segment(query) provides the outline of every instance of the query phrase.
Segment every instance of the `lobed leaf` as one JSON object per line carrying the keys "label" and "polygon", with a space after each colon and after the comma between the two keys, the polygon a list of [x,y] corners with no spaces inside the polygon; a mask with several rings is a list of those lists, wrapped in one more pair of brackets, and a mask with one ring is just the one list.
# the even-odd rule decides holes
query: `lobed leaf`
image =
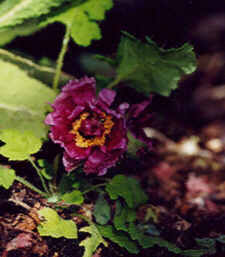
{"label": "lobed leaf", "polygon": [[103,236],[103,237],[107,238],[113,242],[117,244],[121,247],[125,248],[128,252],[135,254],[136,254],[140,251],[139,250],[137,246],[136,243],[131,240],[130,239],[126,233],[122,231],[116,231],[111,225],[105,226],[101,226],[99,225],[98,227],[100,231],[100,232]]}
{"label": "lobed leaf", "polygon": [[117,84],[121,81],[131,81],[130,85],[134,87],[139,91],[149,95],[150,92],[154,92],[166,96],[170,94],[172,90],[177,88],[180,79],[182,75],[194,72],[196,68],[196,59],[192,46],[186,43],[182,46],[178,48],[166,49],[166,50],[157,46],[158,45],[147,37],[147,43],[143,43],[127,33],[124,33],[118,48],[117,59],[116,57],[117,67],[117,75],[113,84]]}
{"label": "lobed leaf", "polygon": [[107,242],[104,240],[97,227],[93,224],[92,224],[89,226],[84,227],[79,230],[81,232],[85,232],[90,234],[92,236],[88,237],[82,241],[81,242],[79,245],[84,247],[85,249],[83,257],[92,257],[93,253],[95,252],[97,248],[101,243],[107,246]]}
{"label": "lobed leaf", "polygon": [[9,169],[2,166],[0,166],[0,185],[4,187],[5,189],[9,189],[9,188],[13,183],[15,179],[16,175],[15,176],[15,171],[13,169]]}
{"label": "lobed leaf", "polygon": [[83,203],[84,199],[82,193],[78,190],[74,190],[74,191],[67,193],[66,193],[61,196],[61,201],[62,199],[65,203],[69,204],[80,205]]}
{"label": "lobed leaf", "polygon": [[116,175],[106,186],[106,190],[108,193],[111,199],[114,200],[118,199],[118,197],[122,197],[130,208],[135,208],[141,204],[147,203],[146,202],[148,198],[147,197],[147,196],[141,188],[137,180],[133,178],[124,176],[125,175]]}
{"label": "lobed leaf", "polygon": [[65,220],[60,217],[55,210],[54,210],[50,208],[42,208],[38,213],[42,216],[44,217],[45,221],[41,222],[37,227],[38,231],[41,236],[50,236],[54,238],[57,238],[64,237],[68,239],[76,239],[77,237],[77,228],[75,223],[71,220]]}
{"label": "lobed leaf", "polygon": [[84,3],[73,5],[69,8],[65,8],[65,10],[49,17],[40,24],[41,27],[45,26],[51,23],[60,22],[67,26],[71,27],[71,36],[76,43],[83,46],[87,46],[90,45],[92,40],[99,40],[101,37],[101,32],[97,21],[102,21],[105,17],[105,12],[112,8],[113,4],[112,0],[89,0]]}
{"label": "lobed leaf", "polygon": [[35,153],[39,151],[42,145],[42,144],[41,140],[34,135],[33,132],[29,131],[20,132],[20,131],[12,129],[7,129],[0,131],[0,140],[4,142],[6,144],[1,147],[0,148],[0,154],[8,158],[13,161],[19,161],[29,159],[30,155]]}
{"label": "lobed leaf", "polygon": [[47,87],[41,82],[28,76],[26,72],[15,65],[5,61],[0,60],[0,88],[1,92],[0,97],[0,131],[4,129],[14,129],[22,131],[32,131],[38,138],[46,137],[47,131],[47,127],[44,123],[45,115],[50,102],[52,102],[56,95],[56,93],[51,89]]}

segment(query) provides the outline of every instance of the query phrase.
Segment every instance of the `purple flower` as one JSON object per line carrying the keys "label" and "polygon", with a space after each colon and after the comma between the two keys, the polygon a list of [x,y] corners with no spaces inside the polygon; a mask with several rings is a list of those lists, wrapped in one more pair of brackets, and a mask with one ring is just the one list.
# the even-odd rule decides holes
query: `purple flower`
{"label": "purple flower", "polygon": [[152,115],[149,109],[150,103],[151,105],[152,98],[150,97],[149,99],[145,100],[140,103],[132,105],[129,111],[128,126],[128,128],[134,137],[139,140],[147,144],[147,145],[150,149],[152,145],[152,140],[145,135],[144,129],[151,126],[152,119]]}
{"label": "purple flower", "polygon": [[104,175],[110,167],[114,166],[123,153],[126,151],[127,145],[126,129],[124,115],[125,111],[129,107],[127,103],[120,104],[116,111],[110,108],[115,98],[116,94],[113,90],[107,89],[102,89],[96,99],[96,87],[94,78],[85,77],[79,80],[73,80],[63,87],[62,91],[57,97],[52,105],[54,110],[46,118],[45,123],[51,126],[50,138],[56,143],[61,145],[64,149],[63,162],[66,170],[70,171],[74,169],[82,162],[84,163],[84,170],[86,174],[95,173],[99,175]]}

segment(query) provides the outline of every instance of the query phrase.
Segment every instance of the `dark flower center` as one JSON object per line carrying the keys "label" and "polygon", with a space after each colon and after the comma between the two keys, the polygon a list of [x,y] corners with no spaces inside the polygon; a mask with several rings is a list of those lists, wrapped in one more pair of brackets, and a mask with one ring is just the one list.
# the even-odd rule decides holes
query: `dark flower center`
{"label": "dark flower center", "polygon": [[110,115],[106,115],[103,111],[100,116],[96,114],[90,115],[90,113],[86,112],[85,112],[81,114],[79,119],[72,123],[72,130],[69,132],[75,135],[74,139],[77,146],[84,148],[86,148],[92,146],[101,146],[105,144],[106,136],[110,133],[112,128],[114,124]]}

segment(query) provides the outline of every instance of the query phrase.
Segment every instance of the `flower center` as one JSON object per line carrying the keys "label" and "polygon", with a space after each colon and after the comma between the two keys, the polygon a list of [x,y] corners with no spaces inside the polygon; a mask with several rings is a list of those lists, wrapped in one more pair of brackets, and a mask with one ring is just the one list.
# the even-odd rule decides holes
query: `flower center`
{"label": "flower center", "polygon": [[86,148],[92,146],[101,146],[105,144],[106,136],[110,133],[114,123],[111,116],[106,114],[102,112],[101,114],[101,118],[100,122],[102,122],[104,131],[103,132],[101,135],[102,136],[92,136],[94,137],[87,135],[86,137],[80,133],[80,129],[82,125],[82,122],[87,120],[87,118],[91,115],[87,112],[81,114],[80,118],[74,122],[72,124],[72,130],[69,132],[75,135],[75,137],[74,139],[76,143],[76,145],[82,148]]}

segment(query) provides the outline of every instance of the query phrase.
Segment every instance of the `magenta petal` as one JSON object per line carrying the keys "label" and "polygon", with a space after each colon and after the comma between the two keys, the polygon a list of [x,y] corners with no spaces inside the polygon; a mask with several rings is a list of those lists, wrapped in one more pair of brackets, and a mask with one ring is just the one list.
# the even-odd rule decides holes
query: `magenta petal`
{"label": "magenta petal", "polygon": [[95,173],[102,173],[106,167],[104,167],[104,163],[106,156],[106,154],[105,154],[99,150],[95,150],[88,158],[85,164],[84,169],[84,170],[86,174]]}
{"label": "magenta petal", "polygon": [[62,162],[63,160],[63,164],[66,170],[67,171],[69,172],[76,168],[79,164],[80,162],[79,160],[75,160],[75,159],[69,157],[69,155],[65,152],[64,151]]}
{"label": "magenta petal", "polygon": [[95,80],[94,78],[90,78],[84,77],[83,79],[77,80],[73,80],[68,83],[63,89],[63,93],[65,93],[71,97],[73,101],[76,105],[84,105],[86,106],[96,101],[96,91]]}
{"label": "magenta petal", "polygon": [[99,93],[99,97],[98,95],[99,100],[105,103],[106,105],[110,106],[113,102],[115,98],[116,94],[116,92],[110,89],[102,89]]}

